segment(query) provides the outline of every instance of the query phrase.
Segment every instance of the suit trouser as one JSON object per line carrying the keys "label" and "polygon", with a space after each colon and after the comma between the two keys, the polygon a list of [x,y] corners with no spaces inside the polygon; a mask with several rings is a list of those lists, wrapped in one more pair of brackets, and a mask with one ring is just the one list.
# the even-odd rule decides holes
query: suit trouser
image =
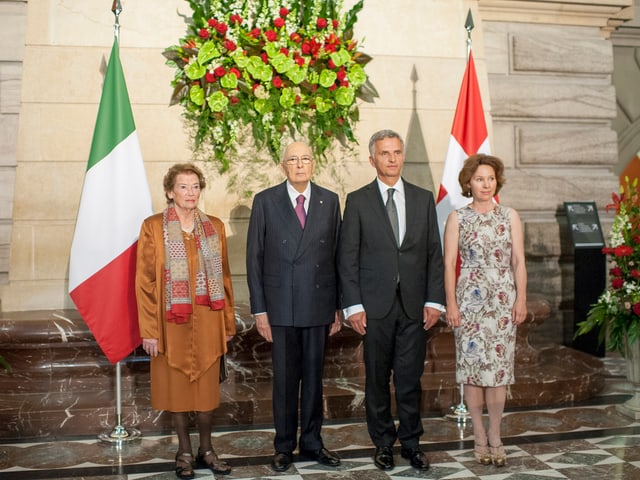
{"label": "suit trouser", "polygon": [[[382,319],[367,318],[366,334],[363,339],[366,377],[365,390],[366,415],[369,434],[375,447],[392,446],[398,438],[404,448],[418,448],[420,436],[423,432],[420,410],[422,393],[421,382],[426,352],[426,336],[422,319],[411,319],[405,314],[398,294],[388,315]],[[399,425],[397,432],[391,412],[390,378],[393,371],[394,385]]]}
{"label": "suit trouser", "polygon": [[273,411],[275,428],[274,449],[279,452],[291,452],[295,451],[298,423],[298,411],[300,407],[300,449],[316,451],[324,446],[320,434],[323,421],[323,389],[322,382],[325,354],[325,348],[329,326],[309,327],[284,327],[272,326],[273,400]]}

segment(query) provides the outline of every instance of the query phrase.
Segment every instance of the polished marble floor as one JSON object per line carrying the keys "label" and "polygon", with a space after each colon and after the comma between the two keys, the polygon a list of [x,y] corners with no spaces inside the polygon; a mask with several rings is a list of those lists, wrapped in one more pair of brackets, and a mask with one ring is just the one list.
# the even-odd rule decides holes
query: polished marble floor
{"label": "polished marble floor", "polygon": [[[640,479],[640,422],[620,414],[616,407],[631,396],[631,386],[625,381],[624,364],[620,359],[605,359],[608,375],[605,389],[595,398],[577,405],[567,405],[552,409],[512,410],[506,413],[503,423],[503,439],[509,458],[505,468],[478,465],[473,458],[471,425],[440,417],[430,417],[423,420],[425,431],[421,446],[430,458],[432,468],[423,472],[415,470],[399,454],[399,446],[395,450],[396,468],[386,473],[376,469],[372,462],[372,449],[365,425],[359,421],[326,424],[323,430],[323,438],[327,447],[338,452],[343,459],[341,467],[330,468],[300,459],[285,473],[276,474],[269,467],[273,434],[270,428],[235,429],[215,432],[214,445],[219,454],[234,467],[231,475],[223,478],[301,480],[348,479],[360,480],[417,479],[547,480],[552,479],[608,480]],[[166,480],[175,478],[172,458],[176,450],[176,437],[169,435],[143,435],[135,441],[112,444],[92,438],[57,438],[45,442],[41,441],[0,444],[0,480],[74,479],[109,480]],[[210,479],[215,478],[208,470],[196,470],[196,479]]]}

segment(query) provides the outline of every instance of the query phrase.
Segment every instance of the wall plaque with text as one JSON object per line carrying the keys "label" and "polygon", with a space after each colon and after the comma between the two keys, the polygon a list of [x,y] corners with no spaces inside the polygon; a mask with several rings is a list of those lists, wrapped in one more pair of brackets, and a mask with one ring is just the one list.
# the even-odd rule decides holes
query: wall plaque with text
{"label": "wall plaque with text", "polygon": [[604,238],[600,224],[597,208],[595,202],[564,202],[564,206],[566,213],[569,227],[574,248],[588,248],[605,247]]}

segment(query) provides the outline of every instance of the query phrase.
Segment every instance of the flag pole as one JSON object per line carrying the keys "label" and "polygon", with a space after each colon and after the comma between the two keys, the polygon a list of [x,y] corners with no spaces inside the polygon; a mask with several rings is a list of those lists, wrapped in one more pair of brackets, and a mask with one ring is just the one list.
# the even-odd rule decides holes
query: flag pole
{"label": "flag pole", "polygon": [[[451,420],[455,420],[459,424],[463,424],[471,418],[467,407],[464,401],[464,386],[461,382],[459,385],[459,394],[460,400],[457,405],[451,405],[450,409],[451,413],[447,414],[446,417]],[[467,44],[466,59],[468,63],[472,46],[471,31],[473,30],[474,26],[471,9],[470,8],[464,26],[467,33],[466,46]]]}
{"label": "flag pole", "polygon": [[[104,432],[97,436],[102,441],[112,443],[119,447],[124,443],[139,439],[142,433],[137,429],[133,428],[127,429],[122,424],[122,409],[121,386],[121,361],[117,361],[115,366],[116,372],[116,418],[117,424],[110,433]],[[120,27],[119,20],[119,16],[122,11],[122,6],[120,0],[114,0],[111,9],[115,17],[114,28],[114,38],[119,41],[119,31]]]}

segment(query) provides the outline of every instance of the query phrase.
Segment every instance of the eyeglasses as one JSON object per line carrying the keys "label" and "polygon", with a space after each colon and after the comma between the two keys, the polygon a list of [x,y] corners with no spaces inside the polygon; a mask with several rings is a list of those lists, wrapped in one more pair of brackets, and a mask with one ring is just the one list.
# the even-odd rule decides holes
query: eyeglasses
{"label": "eyeglasses", "polygon": [[297,165],[299,161],[306,165],[309,164],[314,160],[311,156],[305,156],[301,157],[294,156],[287,158],[283,161],[288,165]]}

